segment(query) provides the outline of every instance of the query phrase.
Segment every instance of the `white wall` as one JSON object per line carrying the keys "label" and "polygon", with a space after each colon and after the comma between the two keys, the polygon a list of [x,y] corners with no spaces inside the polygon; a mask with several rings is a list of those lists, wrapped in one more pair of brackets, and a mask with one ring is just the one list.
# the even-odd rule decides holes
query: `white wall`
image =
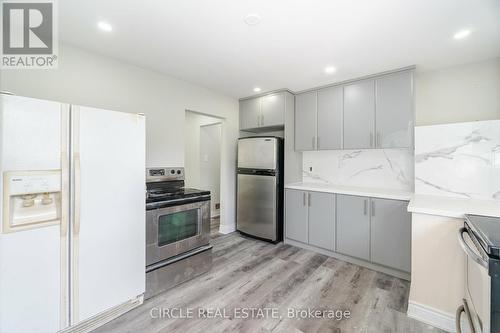
{"label": "white wall", "polygon": [[411,274],[411,285],[410,289],[408,315],[412,317],[449,331],[453,331],[455,311],[462,302],[465,290],[464,274],[465,270],[465,257],[457,239],[457,232],[463,225],[463,219],[449,218],[447,217],[412,213],[412,251]]}
{"label": "white wall", "polygon": [[416,125],[425,125],[484,120],[500,119],[500,58],[458,66],[433,71],[417,73],[415,80],[416,108]]}
{"label": "white wall", "polygon": [[[185,125],[185,168],[186,186],[191,187],[210,190],[212,202],[212,216],[216,216],[221,213],[215,210],[215,204],[220,202],[220,160],[221,132],[222,128],[221,119],[203,115],[193,112],[187,111]],[[208,136],[203,138],[203,130],[212,126],[217,126],[217,137]],[[203,161],[203,155],[208,155],[208,161]]]}
{"label": "white wall", "polygon": [[238,101],[234,99],[202,87],[110,58],[101,56],[71,46],[61,45],[59,55],[59,68],[55,70],[2,70],[0,80],[0,90],[9,91],[19,95],[59,101],[133,113],[145,113],[147,118],[147,166],[184,166],[184,132],[185,110],[187,109],[217,116],[226,119],[223,134],[222,165],[221,194],[227,203],[221,213],[221,232],[227,232],[235,229],[235,180],[236,146],[238,134]]}
{"label": "white wall", "polygon": [[185,116],[185,128],[184,132],[185,140],[185,157],[184,161],[186,186],[193,187],[200,187],[201,182],[200,179],[200,126],[221,122],[221,119],[204,115],[189,111],[186,111]]}
{"label": "white wall", "polygon": [[221,133],[221,128],[222,124],[218,123],[219,124],[212,124],[201,126],[200,131],[200,188],[211,190],[211,209],[211,216],[219,216],[219,209],[217,209],[217,204],[225,204],[220,202],[219,190],[220,184],[220,155]]}

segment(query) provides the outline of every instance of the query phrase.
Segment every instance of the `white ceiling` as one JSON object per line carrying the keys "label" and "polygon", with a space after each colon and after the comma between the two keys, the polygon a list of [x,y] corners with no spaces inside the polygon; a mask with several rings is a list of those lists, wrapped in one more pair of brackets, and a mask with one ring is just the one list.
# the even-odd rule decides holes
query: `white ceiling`
{"label": "white ceiling", "polygon": [[[285,88],[295,91],[415,64],[422,70],[441,68],[500,56],[500,0],[211,0],[59,0],[60,38],[64,42],[161,72],[237,97],[252,95],[254,86],[261,87],[263,91]],[[244,23],[245,15],[257,13],[263,18],[258,26],[249,26]],[[97,23],[100,19],[111,23],[114,31],[106,33],[97,29]],[[471,29],[471,36],[462,40],[453,40],[453,34],[462,29]],[[328,65],[336,66],[337,73],[326,75],[323,68]]]}

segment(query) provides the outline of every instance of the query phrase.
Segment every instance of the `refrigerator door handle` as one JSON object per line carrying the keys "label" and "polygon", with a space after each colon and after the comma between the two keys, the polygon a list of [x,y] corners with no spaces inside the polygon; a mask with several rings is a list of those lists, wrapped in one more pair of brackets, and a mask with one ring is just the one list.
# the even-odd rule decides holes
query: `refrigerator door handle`
{"label": "refrigerator door handle", "polygon": [[75,166],[74,169],[74,233],[77,237],[79,235],[80,227],[80,199],[81,177],[80,153],[76,153],[74,157]]}

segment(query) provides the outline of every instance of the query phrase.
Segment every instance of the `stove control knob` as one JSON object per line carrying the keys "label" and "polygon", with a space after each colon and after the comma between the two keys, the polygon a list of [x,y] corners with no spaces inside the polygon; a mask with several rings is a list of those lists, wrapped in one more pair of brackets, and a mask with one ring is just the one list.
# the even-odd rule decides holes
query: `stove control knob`
{"label": "stove control knob", "polygon": [[180,175],[181,174],[181,170],[177,170],[177,174]]}
{"label": "stove control knob", "polygon": [[172,169],[170,172],[171,174],[175,174],[175,170]]}

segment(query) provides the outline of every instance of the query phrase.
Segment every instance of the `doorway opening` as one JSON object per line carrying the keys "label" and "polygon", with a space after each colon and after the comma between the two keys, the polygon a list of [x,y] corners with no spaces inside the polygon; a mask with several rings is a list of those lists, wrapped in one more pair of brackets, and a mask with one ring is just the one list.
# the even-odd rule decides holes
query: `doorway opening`
{"label": "doorway opening", "polygon": [[194,111],[186,110],[185,117],[185,179],[186,187],[191,187],[211,191],[211,230],[212,234],[218,234],[220,223],[220,215],[222,203],[221,196],[221,156],[222,134],[223,119],[199,113]]}

